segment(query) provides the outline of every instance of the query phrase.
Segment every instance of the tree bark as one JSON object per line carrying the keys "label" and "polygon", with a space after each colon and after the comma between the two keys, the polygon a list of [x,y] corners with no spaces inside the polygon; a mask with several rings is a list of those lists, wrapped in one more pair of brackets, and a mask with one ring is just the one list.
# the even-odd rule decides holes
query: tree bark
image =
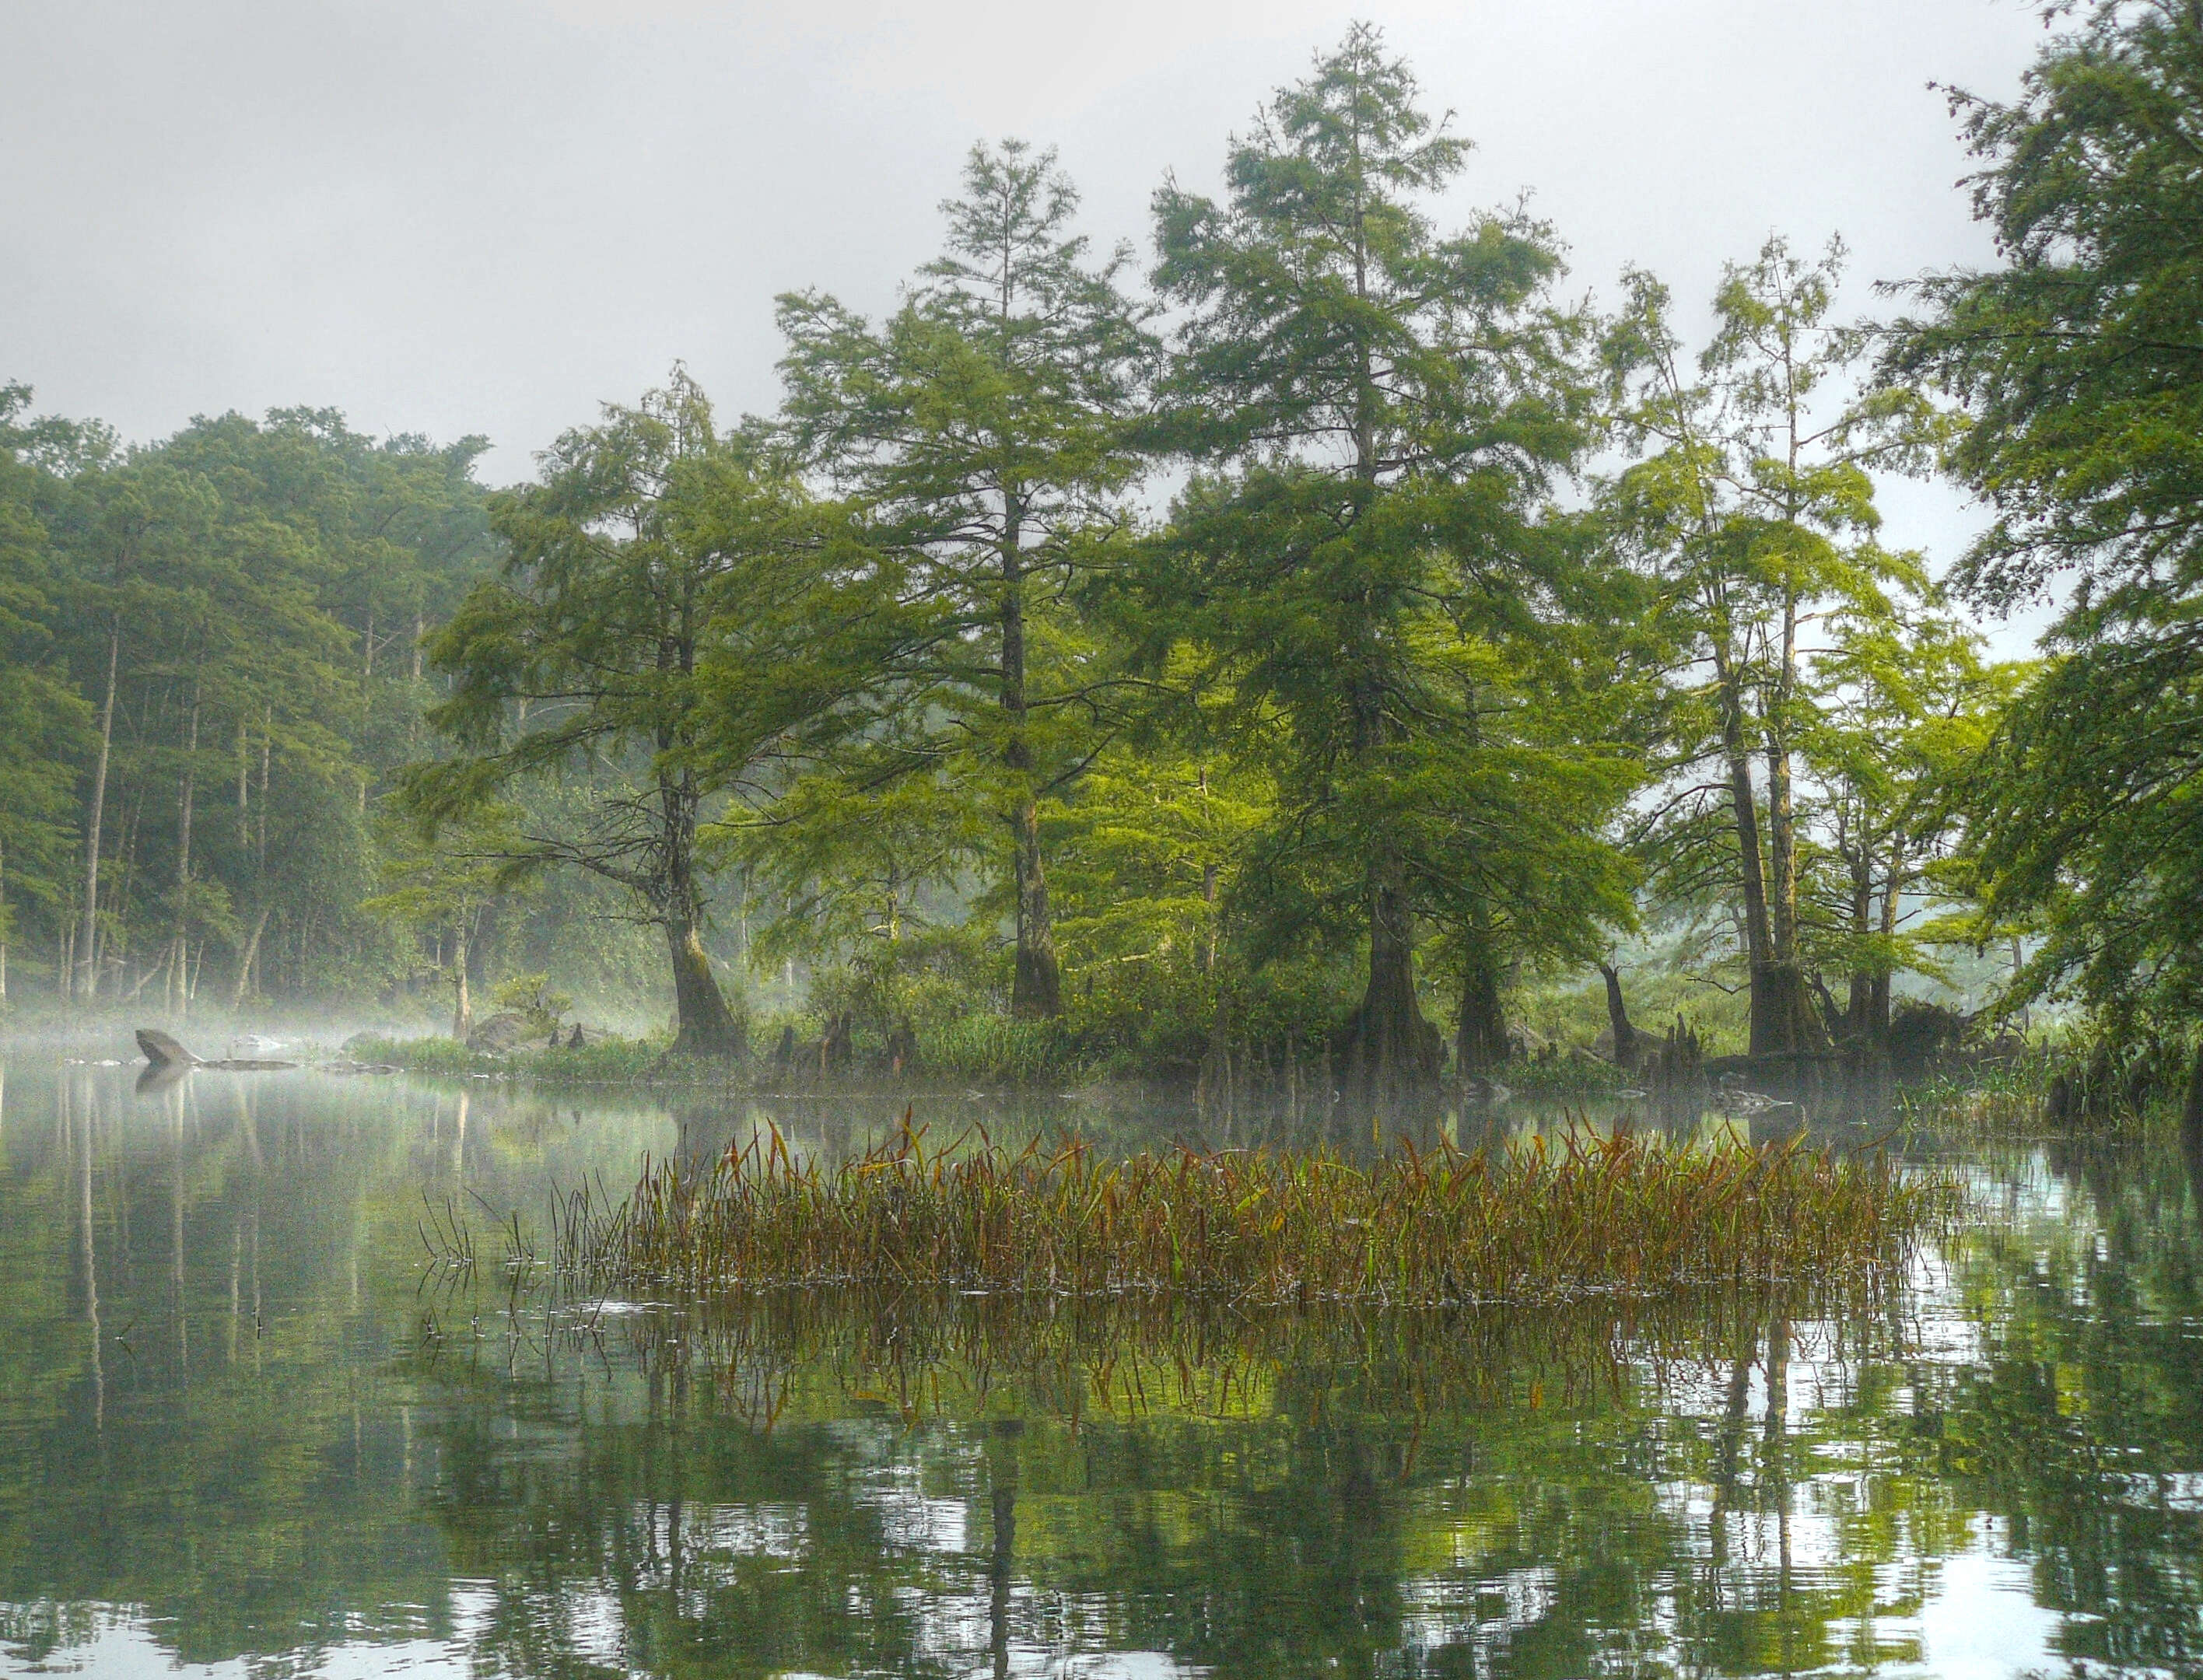
{"label": "tree bark", "polygon": [[[1769,899],[1769,962],[1768,965],[1770,1018],[1777,1030],[1774,1050],[1793,1051],[1807,1047],[1823,1037],[1811,1005],[1800,956],[1798,917],[1798,864],[1790,749],[1778,716],[1770,716],[1766,729],[1765,756],[1768,775]],[[1784,634],[1784,675],[1773,711],[1787,703],[1794,633],[1791,612],[1786,608]]]}
{"label": "tree bark", "polygon": [[239,958],[231,1005],[233,1016],[242,1007],[262,938],[269,917],[269,908],[263,905],[258,912],[251,932]]}
{"label": "tree bark", "polygon": [[194,681],[185,763],[180,789],[179,842],[176,886],[177,900],[174,936],[178,957],[174,1012],[180,1019],[187,1011],[190,992],[185,983],[182,961],[188,935],[188,901],[195,794],[195,779],[200,710],[198,686]]}
{"label": "tree bark", "polygon": [[1776,993],[1768,914],[1765,873],[1761,848],[1757,802],[1751,781],[1749,748],[1745,739],[1741,679],[1728,657],[1717,657],[1724,752],[1728,764],[1733,821],[1737,837],[1749,974],[1749,1053],[1759,1055],[1794,1047],[1775,1003]]}
{"label": "tree bark", "polygon": [[676,995],[677,1021],[674,1054],[736,1059],[747,1053],[746,1024],[729,1007],[711,968],[699,934],[703,919],[702,893],[694,871],[694,840],[699,796],[687,772],[660,775],[663,875],[657,889],[659,918],[666,935]]}
{"label": "tree bark", "polygon": [[87,1004],[96,999],[97,978],[97,918],[99,852],[111,744],[119,654],[119,616],[111,616],[106,681],[87,830],[82,924],[78,943],[79,980],[75,993]]}
{"label": "tree bark", "polygon": [[742,1023],[729,1007],[714,976],[696,927],[668,919],[665,928],[676,993],[678,1025],[673,1051],[679,1054],[737,1059],[746,1052],[746,1033]]}
{"label": "tree bark", "polygon": [[1443,1038],[1421,1014],[1415,987],[1413,918],[1397,859],[1383,853],[1372,864],[1369,884],[1370,952],[1367,981],[1362,1002],[1346,1026],[1338,1048],[1343,1088],[1372,1102],[1382,1103],[1426,1094],[1438,1083],[1443,1052]]}
{"label": "tree bark", "polygon": [[2199,1045],[2194,1055],[2182,1110],[2179,1134],[2182,1155],[2189,1176],[2191,1193],[2203,1203],[2203,1045]]}
{"label": "tree bark", "polygon": [[455,999],[452,1037],[464,1045],[471,1030],[471,1009],[469,973],[469,923],[472,911],[463,904],[455,920],[453,963]]}

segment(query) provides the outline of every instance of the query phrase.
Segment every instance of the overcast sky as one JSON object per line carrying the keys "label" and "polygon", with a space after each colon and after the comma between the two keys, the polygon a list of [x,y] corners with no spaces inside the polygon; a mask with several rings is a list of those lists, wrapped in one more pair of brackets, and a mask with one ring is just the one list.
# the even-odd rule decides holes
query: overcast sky
{"label": "overcast sky", "polygon": [[[2033,7],[2011,0],[1410,0],[1344,9],[1314,0],[1137,0],[1068,5],[1028,0],[0,0],[0,376],[34,383],[43,410],[105,417],[132,439],[160,436],[197,414],[300,404],[338,406],[363,430],[487,434],[493,481],[525,475],[530,451],[686,360],[729,416],[775,402],[773,294],[813,285],[875,309],[936,246],[938,203],[974,139],[1017,135],[1059,146],[1098,239],[1147,241],[1147,198],[1166,172],[1202,188],[1216,182],[1228,136],[1359,15],[1374,19],[1477,150],[1458,198],[1462,210],[1528,193],[1571,247],[1571,287],[1612,298],[1624,262],[1651,266],[1691,302],[1774,230],[1814,246],[1840,230],[1852,248],[1852,304],[1872,309],[1871,282],[1987,256],[1957,180],[1967,167],[1936,81],[2005,97],[2044,37]],[[1948,491],[1898,489],[1890,536],[1948,559],[1970,522]]]}

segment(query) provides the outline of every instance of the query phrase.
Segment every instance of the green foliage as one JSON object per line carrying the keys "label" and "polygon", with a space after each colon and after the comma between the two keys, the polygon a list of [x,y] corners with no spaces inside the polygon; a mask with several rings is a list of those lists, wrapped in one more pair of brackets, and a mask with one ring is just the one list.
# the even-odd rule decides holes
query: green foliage
{"label": "green foliage", "polygon": [[530,1034],[540,1038],[558,1031],[574,1003],[570,995],[550,989],[546,973],[510,976],[493,988],[491,999],[497,1008],[521,1013]]}
{"label": "green foliage", "polygon": [[2153,3],[2094,5],[2074,30],[2047,44],[2012,103],[1953,95],[1982,171],[1974,178],[1976,214],[1995,233],[2003,262],[1993,269],[1935,275],[1912,288],[1923,314],[1901,322],[1884,368],[1893,388],[1927,383],[1963,403],[1970,423],[1950,451],[1952,467],[1997,514],[1960,569],[1960,582],[1976,599],[2001,608],[2073,579],[2077,583],[2048,640],[2055,653],[2006,716],[1966,790],[1970,827],[1964,861],[1983,901],[1979,934],[2013,928],[2041,937],[2014,1000],[2071,984],[2083,1002],[2129,1030],[2145,1017],[2184,1023],[2203,1000],[2203,882],[2195,838],[2203,717],[2203,391],[2192,341],[2203,288],[2203,252],[2192,233],[2203,191],[2190,162],[2203,103],[2203,22],[2191,6]]}
{"label": "green foliage", "polygon": [[782,298],[787,433],[801,457],[855,498],[872,548],[860,569],[821,593],[817,616],[842,630],[813,648],[848,670],[835,700],[783,747],[798,772],[734,825],[730,839],[776,881],[791,917],[823,913],[835,937],[877,913],[894,922],[919,881],[968,875],[1014,926],[1013,1011],[1045,1017],[1060,1012],[1060,987],[1037,806],[1075,786],[1112,697],[1092,631],[1071,608],[1070,595],[1124,522],[1121,497],[1140,465],[1128,427],[1149,345],[1139,310],[1118,288],[1126,252],[1096,264],[1070,225],[1078,196],[1053,157],[1013,141],[970,154],[960,197],[944,204],[948,239],[896,313],[878,328],[815,291]]}
{"label": "green foliage", "polygon": [[98,427],[22,419],[30,393],[10,386],[0,410],[0,681],[7,691],[7,746],[21,761],[0,769],[0,866],[11,865],[14,939],[35,949],[47,997],[86,1003],[118,997],[173,1011],[269,993],[374,997],[406,969],[399,943],[356,907],[375,881],[377,858],[363,819],[369,793],[419,732],[423,687],[405,647],[484,563],[488,539],[473,466],[481,439],[439,448],[416,438],[364,439],[328,411],[276,410],[259,423],[235,415],[198,420],[164,442],[124,451]]}
{"label": "green foliage", "polygon": [[500,1057],[474,1052],[455,1039],[440,1036],[393,1039],[363,1035],[346,1052],[361,1064],[393,1065],[414,1073],[452,1077],[489,1075],[549,1084],[595,1085],[642,1082],[692,1082],[709,1077],[689,1064],[667,1060],[667,1039],[636,1039],[601,1033],[575,1046],[525,1048]]}
{"label": "green foliage", "polygon": [[1073,1037],[1062,1023],[1010,1017],[993,1013],[971,1013],[952,1021],[920,1040],[920,1070],[929,1077],[987,1085],[1064,1087],[1081,1082],[1087,1066]]}
{"label": "green foliage", "polygon": [[720,990],[701,941],[707,907],[696,841],[706,801],[741,776],[753,751],[718,733],[706,751],[706,691],[700,668],[715,657],[738,660],[777,619],[824,528],[809,498],[745,437],[719,434],[704,393],[677,368],[670,384],[633,408],[607,407],[603,425],[567,433],[546,457],[543,480],[497,498],[492,520],[509,547],[502,575],[476,586],[429,645],[431,663],[453,678],[452,693],[429,713],[458,756],[410,766],[402,782],[405,802],[430,837],[444,824],[475,819],[517,785],[562,779],[588,788],[586,806],[559,828],[523,832],[491,854],[511,868],[578,867],[628,890],[631,914],[659,929],[666,941],[683,1053],[739,1055],[744,1030]]}
{"label": "green foliage", "polygon": [[1413,77],[1360,27],[1302,84],[1282,92],[1228,162],[1225,203],[1168,186],[1155,197],[1158,291],[1187,314],[1162,396],[1159,435],[1202,467],[1140,564],[1138,606],[1152,659],[1196,652],[1202,687],[1221,695],[1227,750],[1260,767],[1279,792],[1239,893],[1252,950],[1263,957],[1306,941],[1365,938],[1369,978],[1348,1052],[1376,1083],[1413,1082],[1432,1070],[1410,970],[1418,916],[1451,929],[1479,959],[1588,954],[1604,924],[1628,923],[1627,872],[1601,833],[1638,778],[1628,755],[1607,739],[1598,663],[1555,627],[1598,625],[1606,604],[1550,492],[1590,442],[1592,392],[1576,357],[1588,325],[1549,300],[1560,262],[1550,231],[1519,215],[1489,215],[1451,237],[1435,232],[1420,203],[1456,177],[1467,148],[1423,115]]}
{"label": "green foliage", "polygon": [[[1595,1037],[1604,999],[1576,982],[1642,928],[1663,954],[1631,970],[1643,1029],[1686,1012],[1727,1049],[1887,1050],[1897,985],[2032,947],[2009,1000],[2068,990],[2113,1029],[2179,1043],[2203,993],[2194,772],[2203,767],[2203,552],[2188,325],[2203,288],[2185,214],[2203,24],[2169,0],[2098,4],[2050,44],[2014,104],[1959,98],[2002,265],[1924,281],[1869,386],[1854,378],[1868,335],[1835,317],[1843,247],[1808,257],[1777,238],[1723,271],[1705,344],[1687,357],[1663,284],[1633,273],[1613,319],[1562,300],[1560,237],[1518,208],[1440,221],[1469,156],[1373,27],[1356,27],[1231,144],[1215,197],[1167,182],[1153,199],[1155,263],[1142,296],[1125,249],[1096,250],[1054,156],[1011,140],[972,150],[937,256],[877,321],[812,289],[781,298],[783,406],[726,430],[687,374],[561,437],[530,481],[492,497],[473,480],[481,439],[365,439],[327,410],[210,417],[139,448],[0,396],[0,955],[54,1000],[184,1011],[272,996],[368,999],[416,1018],[518,985],[546,1032],[545,987],[680,1023],[676,1047],[728,1059],[747,1041],[742,982],[850,1056],[981,1079],[1328,1065],[1358,1098],[1428,1087],[1446,1058],[1429,1011],[1453,1009],[1456,1073],[1491,1072],[1507,1057],[1509,1010]],[[1883,537],[1875,480],[1945,462],[1996,508],[1955,598],[2004,606],[2072,571],[2081,581],[2040,669],[1994,664],[1920,557]]]}

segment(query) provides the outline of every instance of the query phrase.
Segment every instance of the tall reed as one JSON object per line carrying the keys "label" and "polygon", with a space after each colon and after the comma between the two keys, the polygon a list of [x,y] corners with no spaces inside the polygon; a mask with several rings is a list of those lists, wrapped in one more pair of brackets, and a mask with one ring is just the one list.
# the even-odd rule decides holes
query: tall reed
{"label": "tall reed", "polygon": [[1640,1297],[1707,1282],[1824,1282],[1892,1269],[1956,1205],[1949,1180],[1899,1174],[1883,1156],[1846,1157],[1804,1146],[1685,1147],[1634,1135],[1544,1136],[1492,1151],[1403,1150],[1365,1169],[1331,1153],[1178,1150],[1110,1159],[1082,1141],[1008,1151],[981,1136],[975,1147],[935,1150],[906,1124],[899,1137],[835,1168],[794,1157],[778,1132],[726,1152],[700,1173],[670,1161],[649,1165],[627,1200],[609,1209],[579,1195],[565,1208],[557,1241],[565,1270],[600,1288],[701,1294],[819,1285],[1090,1298],[1171,1293],[1251,1305],[1350,1304],[1397,1307],[1549,1302],[1604,1294]]}

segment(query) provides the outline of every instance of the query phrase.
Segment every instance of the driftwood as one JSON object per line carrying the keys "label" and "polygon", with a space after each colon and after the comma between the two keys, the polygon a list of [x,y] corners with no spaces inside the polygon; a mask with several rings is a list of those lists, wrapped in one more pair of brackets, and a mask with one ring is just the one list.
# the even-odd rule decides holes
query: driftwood
{"label": "driftwood", "polygon": [[135,1030],[135,1038],[150,1066],[154,1069],[202,1067],[219,1070],[280,1070],[295,1068],[298,1064],[290,1061],[253,1059],[206,1059],[196,1056],[169,1035],[159,1029],[141,1028]]}

